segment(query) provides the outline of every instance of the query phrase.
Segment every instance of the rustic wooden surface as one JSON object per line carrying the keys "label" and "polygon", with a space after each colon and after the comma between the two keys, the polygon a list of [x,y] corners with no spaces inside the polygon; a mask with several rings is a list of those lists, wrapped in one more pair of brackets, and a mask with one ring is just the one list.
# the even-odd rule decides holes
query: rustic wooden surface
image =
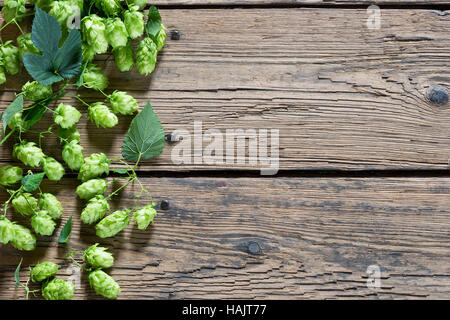
{"label": "rustic wooden surface", "polygon": [[[170,210],[160,210],[155,226],[148,232],[138,231],[131,225],[116,238],[99,241],[92,227],[80,225],[79,216],[84,204],[73,196],[78,182],[70,178],[62,184],[45,184],[44,191],[56,192],[66,208],[58,232],[70,215],[74,215],[73,249],[83,249],[97,241],[113,249],[117,262],[110,272],[122,287],[121,299],[250,298],[322,299],[363,298],[371,299],[450,298],[449,201],[450,179],[434,169],[448,169],[450,154],[449,103],[437,104],[430,101],[430,91],[437,88],[446,91],[449,85],[450,19],[445,10],[450,1],[434,1],[210,0],[158,0],[151,4],[163,5],[162,16],[169,33],[167,45],[152,76],[144,79],[135,70],[125,75],[118,72],[110,56],[100,56],[97,62],[105,68],[110,81],[109,93],[115,89],[128,90],[143,105],[150,98],[167,134],[181,128],[192,131],[194,119],[203,121],[203,129],[280,129],[280,177],[242,177],[259,168],[248,165],[173,165],[170,152],[176,144],[168,145],[161,156],[139,166],[139,174],[148,177],[156,170],[160,175],[143,179],[158,203],[164,199],[170,200]],[[58,245],[55,237],[39,237],[38,248],[32,253],[19,252],[9,246],[0,245],[0,299],[23,299],[24,290],[14,288],[13,272],[22,255],[25,267],[44,260],[59,262],[63,277],[68,278],[73,271],[70,261],[64,258],[68,248]],[[131,118],[122,117],[117,128],[104,130],[87,123],[85,113],[79,125],[86,154],[102,151],[113,157],[119,157],[122,140]],[[12,101],[14,94],[28,78],[23,74],[11,78],[0,90],[1,111]],[[381,30],[368,30],[366,6],[373,3],[397,7],[383,10]],[[368,265],[378,265],[382,272],[382,287],[378,290],[367,289],[367,270]],[[76,299],[99,299],[88,286],[86,276],[82,275]],[[0,164],[16,163],[11,157],[12,140],[0,148]],[[44,148],[46,153],[60,159],[60,151],[55,139],[48,138]],[[121,195],[120,207],[131,204],[135,189],[127,188]],[[82,93],[90,103],[98,100],[100,96],[86,89]],[[181,40],[170,40],[170,30],[180,30]],[[13,37],[13,27],[2,32],[2,38]],[[352,170],[371,170],[358,177]],[[15,213],[9,212],[7,216],[21,220]],[[48,117],[41,122],[48,125],[52,119]],[[6,194],[1,192],[0,200],[4,202]],[[23,268],[22,279],[28,276]]]}
{"label": "rustic wooden surface", "polygon": [[[418,178],[315,178],[155,178],[142,180],[156,199],[170,200],[170,210],[160,210],[153,229],[145,232],[135,229],[133,224],[116,237],[100,241],[113,250],[117,261],[110,272],[122,287],[123,293],[120,298],[284,298],[288,299],[305,298],[449,298],[450,261],[448,236],[450,231],[448,206],[450,189],[450,179]],[[58,245],[56,237],[39,237],[37,250],[30,253],[20,253],[7,245],[0,250],[0,298],[24,298],[23,289],[15,289],[13,272],[21,257],[25,267],[46,260],[58,262],[61,267],[61,276],[70,276],[72,272],[70,260],[62,259],[67,251],[65,245]],[[64,184],[45,184],[42,190],[54,192],[64,204],[65,215],[58,232],[70,214],[74,214],[74,230],[70,241],[72,249],[83,249],[99,240],[91,226],[80,226],[79,213],[84,203],[72,197],[77,181],[68,179]],[[376,291],[366,287],[368,265],[378,265],[382,271],[381,289]],[[138,190],[130,186],[113,203],[113,209],[134,205],[133,197]],[[96,298],[83,274],[76,298]],[[21,275],[24,280],[28,276],[24,268]]]}

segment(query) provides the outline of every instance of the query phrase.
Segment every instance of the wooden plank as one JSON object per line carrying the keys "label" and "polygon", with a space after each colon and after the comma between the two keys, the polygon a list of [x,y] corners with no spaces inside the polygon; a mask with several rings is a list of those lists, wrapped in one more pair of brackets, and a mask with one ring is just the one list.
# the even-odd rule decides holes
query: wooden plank
{"label": "wooden plank", "polygon": [[[100,57],[99,65],[105,68],[111,83],[110,92],[115,89],[128,90],[139,99],[142,106],[149,97],[168,134],[177,129],[186,129],[192,133],[195,120],[203,121],[203,130],[218,129],[225,133],[226,128],[259,129],[274,128],[280,131],[280,169],[447,169],[450,156],[450,110],[447,103],[442,105],[430,103],[429,91],[433,88],[447,88],[449,84],[450,21],[447,16],[425,10],[383,10],[381,30],[367,30],[366,25],[366,10],[310,9],[236,9],[232,10],[162,10],[163,18],[169,30],[178,29],[183,34],[180,41],[169,40],[166,48],[160,56],[158,68],[151,77],[143,78],[135,71],[125,74],[119,73],[109,57]],[[115,158],[120,156],[120,146],[130,118],[122,118],[117,128],[108,130],[96,129],[83,118],[79,124],[86,153],[102,151]],[[168,146],[162,156],[145,164],[141,170],[255,169],[254,165],[220,165],[196,164],[174,165],[171,159],[172,146]],[[0,97],[3,110],[13,97],[11,90],[17,90],[25,81],[23,75],[10,78]],[[0,150],[0,160],[5,163],[11,161],[10,145]],[[60,152],[51,138],[44,149],[47,153],[57,156]],[[100,96],[86,89],[83,94],[89,102],[98,101]]]}
{"label": "wooden plank", "polygon": [[[170,210],[161,210],[150,231],[139,231],[131,225],[115,238],[103,240],[96,237],[93,227],[80,225],[79,213],[84,204],[73,196],[77,181],[68,181],[63,184],[45,184],[42,191],[54,192],[63,203],[65,212],[57,233],[70,215],[74,215],[74,229],[70,241],[71,249],[83,249],[97,241],[112,249],[116,259],[115,266],[109,271],[123,288],[121,298],[157,299],[222,298],[364,298],[371,299],[450,298],[450,261],[448,196],[450,192],[450,178],[363,178],[359,179],[297,178],[157,178],[141,180],[151,191],[155,201],[169,200]],[[0,299],[23,299],[23,289],[15,289],[13,273],[22,255],[24,259],[21,277],[25,282],[27,267],[40,261],[49,260],[59,263],[61,278],[67,278],[72,274],[71,262],[64,258],[67,252],[66,246],[57,244],[57,236],[38,238],[38,248],[33,252],[20,252],[9,246],[0,245]],[[381,288],[377,290],[367,288],[367,267],[375,264],[381,268]],[[112,202],[113,210],[134,205],[135,187],[126,187],[119,200]],[[83,275],[76,299],[96,298]],[[0,200],[5,201],[6,195],[2,191]],[[17,214],[8,213],[9,217],[17,218]]]}

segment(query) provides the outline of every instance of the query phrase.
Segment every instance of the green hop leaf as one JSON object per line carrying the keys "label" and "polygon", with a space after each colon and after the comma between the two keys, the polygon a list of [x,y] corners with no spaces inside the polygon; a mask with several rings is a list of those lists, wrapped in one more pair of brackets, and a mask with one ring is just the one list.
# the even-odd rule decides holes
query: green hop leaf
{"label": "green hop leaf", "polygon": [[95,123],[97,127],[110,128],[116,126],[118,123],[118,119],[116,115],[105,105],[101,101],[93,104],[88,107],[88,117]]}
{"label": "green hop leaf", "polygon": [[116,299],[120,292],[120,287],[114,279],[103,271],[101,270],[96,270],[91,272],[88,277],[90,285],[95,291],[96,293],[109,299]]}
{"label": "green hop leaf", "polygon": [[75,108],[73,106],[64,104],[65,103],[60,103],[54,112],[54,119],[55,123],[66,129],[72,127],[78,122],[81,117],[81,113]]}
{"label": "green hop leaf", "polygon": [[15,211],[25,216],[30,216],[34,214],[38,209],[38,200],[35,198],[29,193],[21,193],[23,194],[16,195],[12,201],[13,209],[14,207]]}
{"label": "green hop leaf", "polygon": [[94,268],[101,268],[106,269],[112,267],[114,263],[113,255],[109,252],[107,252],[108,249],[104,247],[99,247],[97,242],[84,251],[83,257],[84,261],[89,265]]}
{"label": "green hop leaf", "polygon": [[62,204],[61,203],[53,194],[47,193],[42,193],[38,203],[41,210],[45,210],[52,218],[53,220],[58,219],[62,216],[63,210]]}
{"label": "green hop leaf", "polygon": [[35,283],[37,282],[41,282],[52,277],[56,275],[58,270],[58,265],[54,263],[50,262],[44,262],[39,264],[38,264],[33,268],[30,271],[30,273],[31,281]]}
{"label": "green hop leaf", "polygon": [[130,95],[129,95],[125,92],[116,90],[111,94],[110,99],[111,107],[114,113],[117,114],[130,115],[138,111],[139,107],[137,100]]}
{"label": "green hop leaf", "polygon": [[136,162],[142,159],[146,160],[161,154],[164,148],[165,140],[164,130],[149,101],[144,108],[132,121],[129,130],[125,136],[122,148],[122,155],[126,160]]}
{"label": "green hop leaf", "polygon": [[16,288],[18,288],[20,284],[20,270],[23,259],[22,257],[14,273],[15,282]]}
{"label": "green hop leaf", "polygon": [[81,220],[83,223],[90,224],[94,223],[103,218],[106,212],[110,208],[108,203],[106,199],[101,194],[90,199],[81,214]]}
{"label": "green hop leaf", "polygon": [[43,283],[42,293],[43,297],[47,300],[71,300],[74,296],[74,292],[75,288],[73,282],[55,278],[47,283]]}
{"label": "green hop leaf", "polygon": [[22,168],[15,166],[9,165],[4,166],[0,167],[0,185],[7,187],[12,186],[16,184],[22,180],[23,172]]}
{"label": "green hop leaf", "polygon": [[162,21],[159,11],[155,6],[151,6],[148,13],[148,18],[146,26],[146,30],[147,34],[150,38],[156,42],[156,38],[158,34],[161,29]]}
{"label": "green hop leaf", "polygon": [[45,174],[46,173],[40,173],[36,174],[30,174],[23,177],[22,182],[23,189],[28,192],[30,192],[34,191],[38,189],[42,181]]}
{"label": "green hop leaf", "polygon": [[72,216],[71,216],[66,223],[61,231],[60,235],[58,239],[58,243],[67,243],[68,240],[70,236],[72,229]]}
{"label": "green hop leaf", "polygon": [[152,205],[148,205],[144,207],[139,209],[133,214],[132,218],[136,223],[138,227],[138,229],[143,230],[147,229],[150,223],[153,223],[154,219],[157,215],[157,213],[155,209],[154,209]]}
{"label": "green hop leaf", "polygon": [[15,116],[18,112],[22,111],[23,107],[23,104],[24,100],[22,95],[18,95],[14,100],[7,108],[4,114],[3,119],[3,130],[2,132],[4,136],[6,129],[7,125],[10,125]]}
{"label": "green hop leaf", "polygon": [[129,214],[130,210],[119,210],[102,219],[95,227],[96,231],[96,235],[101,238],[106,238],[115,236],[116,234],[125,229],[128,224],[130,219]]}
{"label": "green hop leaf", "polygon": [[104,195],[106,191],[107,187],[107,183],[106,180],[102,179],[92,179],[83,183],[77,187],[76,192],[81,199],[89,200],[90,199],[97,195]]}
{"label": "green hop leaf", "polygon": [[56,224],[52,219],[50,215],[44,210],[43,210],[36,212],[31,218],[31,225],[36,233],[43,236],[51,236],[55,230]]}

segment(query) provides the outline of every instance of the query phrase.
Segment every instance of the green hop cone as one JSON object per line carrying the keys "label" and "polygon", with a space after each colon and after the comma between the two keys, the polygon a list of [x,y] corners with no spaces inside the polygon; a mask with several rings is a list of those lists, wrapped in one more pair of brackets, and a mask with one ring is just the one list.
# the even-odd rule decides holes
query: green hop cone
{"label": "green hop cone", "polygon": [[110,208],[108,203],[106,199],[101,194],[90,199],[81,214],[81,221],[87,224],[91,224],[103,218],[106,212]]}
{"label": "green hop cone", "polygon": [[25,165],[33,167],[38,167],[43,160],[45,156],[41,149],[35,146],[36,144],[33,142],[29,142],[22,140],[21,142],[16,144],[13,149],[13,156],[24,163]]}
{"label": "green hop cone", "polygon": [[154,219],[157,215],[157,213],[155,209],[154,209],[152,205],[148,205],[138,210],[133,214],[132,218],[136,223],[138,227],[138,229],[143,230],[147,229],[150,223],[153,223]]}
{"label": "green hop cone", "polygon": [[83,146],[79,145],[77,140],[71,140],[70,142],[65,144],[63,148],[62,155],[62,157],[64,161],[68,166],[71,170],[80,170],[84,162],[83,150]]}
{"label": "green hop cone", "polygon": [[76,192],[81,199],[89,200],[90,199],[97,195],[102,195],[106,192],[107,184],[106,180],[102,179],[92,179],[83,183],[77,187]]}
{"label": "green hop cone", "polygon": [[121,12],[122,8],[119,2],[121,1],[117,0],[94,0],[96,7],[106,13],[107,16],[116,16]]}
{"label": "green hop cone", "polygon": [[6,81],[6,77],[5,70],[3,66],[3,60],[2,62],[0,58],[0,85],[5,83]]}
{"label": "green hop cone", "polygon": [[9,124],[8,123],[8,127],[12,130],[15,129],[19,131],[24,131],[26,128],[26,121],[23,120],[22,115],[22,111],[14,114],[13,118]]}
{"label": "green hop cone", "polygon": [[58,162],[58,161],[51,157],[45,157],[42,163],[43,169],[47,176],[49,180],[56,181],[60,181],[64,174],[65,174],[65,170],[61,163]]}
{"label": "green hop cone", "polygon": [[79,120],[81,117],[81,113],[75,108],[73,106],[60,103],[56,109],[55,110],[54,115],[54,119],[55,123],[66,129],[71,127],[75,125]]}
{"label": "green hop cone", "polygon": [[89,265],[94,268],[102,268],[106,269],[112,267],[114,263],[113,255],[109,252],[107,252],[108,249],[104,247],[99,247],[97,242],[84,251],[83,257],[84,261]]}
{"label": "green hop cone", "polygon": [[140,74],[145,75],[152,73],[155,68],[157,59],[157,47],[155,43],[149,38],[145,38],[140,41],[137,48],[136,57],[136,65]]}
{"label": "green hop cone", "polygon": [[42,293],[43,297],[47,300],[71,300],[74,296],[74,292],[75,288],[73,282],[55,278],[47,283],[43,283]]}
{"label": "green hop cone", "polygon": [[3,65],[5,69],[9,74],[14,75],[20,72],[20,53],[18,48],[14,46],[10,41],[9,43],[9,41],[4,44],[0,46],[0,52],[3,58]]}
{"label": "green hop cone", "polygon": [[52,90],[51,86],[44,86],[38,82],[34,81],[30,82],[29,81],[23,85],[22,89],[23,95],[24,93],[24,98],[32,101],[36,101],[44,99],[51,97],[53,93]]}
{"label": "green hop cone", "polygon": [[31,221],[31,225],[36,233],[43,236],[51,236],[55,230],[56,224],[52,219],[52,217],[44,210],[42,210],[37,212],[32,216]]}
{"label": "green hop cone", "polygon": [[84,182],[89,180],[100,176],[103,174],[109,174],[109,167],[110,161],[104,153],[94,153],[87,157],[86,157],[78,175],[78,179]]}
{"label": "green hop cone", "polygon": [[120,292],[120,287],[114,279],[103,271],[101,270],[96,270],[91,272],[88,277],[90,285],[95,291],[98,294],[109,299],[116,299]]}
{"label": "green hop cone", "polygon": [[54,276],[55,276],[58,270],[58,265],[54,263],[50,262],[44,262],[39,264],[38,264],[33,268],[30,271],[30,273],[31,281],[35,283],[37,282],[41,282]]}
{"label": "green hop cone", "polygon": [[166,41],[166,31],[165,33],[166,28],[162,25],[161,24],[161,28],[156,38],[156,42],[157,50],[160,51],[162,50],[165,45]]}
{"label": "green hop cone", "polygon": [[77,126],[73,126],[69,128],[65,128],[59,127],[58,130],[58,136],[60,139],[61,143],[69,143],[72,141],[80,142],[80,134],[76,127]]}
{"label": "green hop cone", "polygon": [[5,187],[12,186],[16,184],[22,180],[23,176],[23,172],[22,168],[15,166],[9,165],[4,166],[0,167],[0,185],[4,186]]}
{"label": "green hop cone", "polygon": [[82,53],[83,61],[86,62],[90,62],[93,60],[96,53],[92,46],[83,42],[82,45]]}
{"label": "green hop cone", "polygon": [[3,17],[6,22],[10,22],[11,20],[16,19],[17,22],[20,22],[23,18],[26,11],[26,7],[25,6],[26,0],[4,0],[3,4],[2,13]]}
{"label": "green hop cone", "polygon": [[139,107],[138,102],[132,96],[127,94],[126,92],[120,91],[116,91],[111,94],[110,99],[111,107],[114,113],[117,114],[119,113],[125,115],[131,115],[137,111],[138,111]]}
{"label": "green hop cone", "polygon": [[128,39],[128,33],[124,23],[120,18],[108,18],[105,23],[106,29],[106,38],[109,44],[114,48],[119,47],[126,46]]}
{"label": "green hop cone", "polygon": [[22,226],[17,224],[13,224],[13,232],[14,236],[13,237],[10,241],[13,246],[17,249],[19,250],[30,251],[35,249],[36,245],[36,238],[31,232],[28,228]]}
{"label": "green hop cone", "polygon": [[55,220],[60,218],[61,217],[63,212],[63,208],[61,203],[53,194],[47,193],[43,193],[40,198],[38,202],[39,206],[41,210],[45,210],[51,217],[51,218]]}
{"label": "green hop cone", "polygon": [[92,49],[95,53],[99,54],[106,53],[108,48],[108,42],[106,38],[104,19],[100,17],[95,14],[91,14],[82,19],[82,28],[83,38]]}
{"label": "green hop cone", "polygon": [[11,221],[6,218],[2,216],[0,216],[0,243],[5,244],[9,243],[14,237],[14,225]]}
{"label": "green hop cone", "polygon": [[40,50],[36,48],[32,41],[31,37],[31,33],[27,33],[17,37],[18,48],[21,56],[25,55],[26,54],[40,54]]}
{"label": "green hop cone", "polygon": [[51,3],[55,0],[30,0],[30,3],[34,5],[36,5],[41,9],[47,12],[51,9],[50,8]]}
{"label": "green hop cone", "polygon": [[138,6],[132,6],[130,9],[124,12],[124,23],[129,36],[131,39],[135,39],[143,35],[144,29],[144,17],[142,12],[138,11]]}
{"label": "green hop cone", "polygon": [[88,64],[83,74],[83,86],[96,90],[104,90],[108,85],[108,78],[101,72],[101,68],[96,65],[92,63]]}
{"label": "green hop cone", "polygon": [[127,2],[129,6],[135,6],[139,9],[137,10],[141,10],[146,7],[147,1],[148,0],[128,0]]}
{"label": "green hop cone", "polygon": [[109,128],[113,127],[118,124],[118,119],[116,115],[105,105],[101,102],[97,102],[89,106],[88,111],[88,116],[96,125],[98,127],[100,126],[104,128]]}
{"label": "green hop cone", "polygon": [[128,41],[127,45],[125,46],[115,48],[111,51],[113,52],[116,64],[120,71],[123,72],[130,71],[132,68],[134,64],[134,55],[133,46],[131,42],[132,41]]}
{"label": "green hop cone", "polygon": [[108,216],[102,219],[96,226],[96,235],[101,238],[106,238],[115,236],[116,234],[125,229],[128,224],[130,219],[129,214],[130,210],[122,210],[116,211]]}
{"label": "green hop cone", "polygon": [[17,212],[25,216],[30,216],[34,214],[39,208],[38,207],[38,200],[31,195],[33,194],[27,193],[22,193],[20,194],[15,196],[12,201],[12,204],[16,212]]}
{"label": "green hop cone", "polygon": [[82,7],[82,1],[63,0],[55,1],[50,3],[49,8],[49,14],[56,18],[58,22],[63,29],[63,30],[67,30],[72,22],[73,18],[81,13]]}

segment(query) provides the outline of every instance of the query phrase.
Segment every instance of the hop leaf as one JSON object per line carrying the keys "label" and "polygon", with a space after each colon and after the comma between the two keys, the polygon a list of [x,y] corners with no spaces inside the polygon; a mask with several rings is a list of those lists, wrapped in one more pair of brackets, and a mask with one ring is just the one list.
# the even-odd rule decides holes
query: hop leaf
{"label": "hop leaf", "polygon": [[114,236],[121,231],[126,228],[129,223],[129,215],[130,210],[119,210],[102,219],[96,226],[96,235],[101,238],[106,238]]}
{"label": "hop leaf", "polygon": [[103,218],[106,212],[110,208],[108,202],[101,194],[90,199],[81,214],[81,221],[87,224],[91,224]]}

